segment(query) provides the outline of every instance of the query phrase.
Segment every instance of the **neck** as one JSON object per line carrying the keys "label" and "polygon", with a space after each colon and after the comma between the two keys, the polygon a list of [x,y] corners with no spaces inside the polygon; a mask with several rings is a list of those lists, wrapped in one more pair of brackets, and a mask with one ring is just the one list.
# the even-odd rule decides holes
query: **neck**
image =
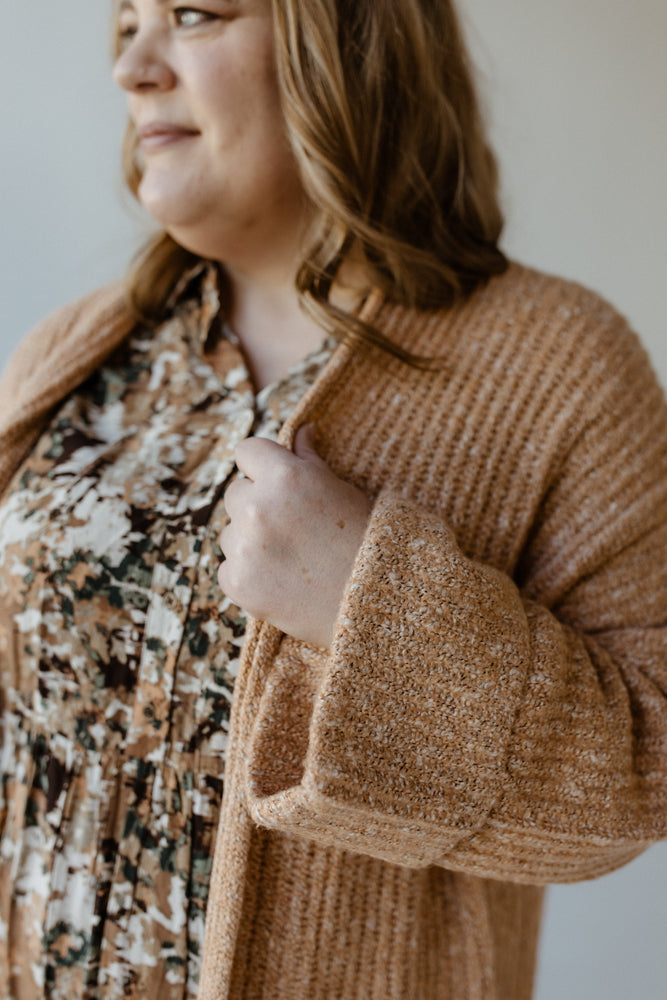
{"label": "neck", "polygon": [[232,269],[226,266],[225,270],[229,281],[230,295],[229,321],[240,341],[255,386],[258,390],[278,379],[296,362],[318,346],[323,338],[323,331],[300,308],[293,274],[267,273],[260,275]]}
{"label": "neck", "polygon": [[[324,336],[324,330],[302,310],[295,285],[294,268],[275,266],[270,270],[250,272],[225,265],[230,288],[230,324],[239,338],[257,391],[278,379],[294,364],[320,345]],[[368,286],[366,271],[358,261],[345,264],[332,291],[331,299],[340,308],[351,311],[357,307]]]}

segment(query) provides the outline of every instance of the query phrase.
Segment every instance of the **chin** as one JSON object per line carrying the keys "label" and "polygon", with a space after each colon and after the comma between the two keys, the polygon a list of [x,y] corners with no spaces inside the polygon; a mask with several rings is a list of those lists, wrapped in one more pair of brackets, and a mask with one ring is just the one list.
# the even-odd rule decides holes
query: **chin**
{"label": "chin", "polygon": [[156,222],[161,226],[168,230],[173,227],[187,227],[187,217],[183,211],[183,204],[174,204],[162,198],[148,197],[140,197],[140,203],[145,212]]}
{"label": "chin", "polygon": [[198,199],[195,203],[192,196],[193,189],[189,186],[180,185],[176,187],[165,178],[153,176],[152,171],[147,171],[141,181],[138,191],[138,199],[144,210],[157,222],[164,227],[192,225],[197,218],[201,218],[205,210]]}
{"label": "chin", "polygon": [[192,190],[178,194],[171,187],[168,192],[161,186],[142,182],[138,192],[140,204],[146,213],[156,222],[183,248],[202,257],[211,259],[222,260],[221,254],[229,243],[234,244],[234,237],[227,239],[227,232],[230,228],[229,222],[224,219],[214,222],[216,218],[215,206],[201,199],[196,201],[192,199]]}

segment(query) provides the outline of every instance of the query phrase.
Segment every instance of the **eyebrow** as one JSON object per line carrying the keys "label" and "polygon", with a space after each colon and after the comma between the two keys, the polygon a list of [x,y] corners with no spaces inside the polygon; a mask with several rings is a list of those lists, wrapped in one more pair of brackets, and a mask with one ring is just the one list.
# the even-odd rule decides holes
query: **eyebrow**
{"label": "eyebrow", "polygon": [[[135,4],[133,0],[121,0],[119,7],[119,12],[128,9],[134,9]],[[222,4],[231,6],[234,5],[238,5],[238,0],[217,0]],[[159,7],[164,7],[172,1],[170,0],[155,0],[156,5]]]}
{"label": "eyebrow", "polygon": [[[119,14],[128,11],[135,11],[135,0],[121,0],[117,9]],[[241,0],[215,0],[215,2],[219,3],[223,6],[236,8],[240,5]],[[166,7],[172,0],[155,0],[156,5],[160,8]]]}
{"label": "eyebrow", "polygon": [[[119,12],[124,10],[133,9],[135,5],[133,0],[122,0],[118,8]],[[157,6],[164,6],[170,0],[156,0]]]}
{"label": "eyebrow", "polygon": [[[131,10],[135,8],[135,3],[131,0],[121,0],[118,10],[121,12],[124,10]],[[156,5],[159,7],[163,7],[167,5],[171,0],[155,0]]]}

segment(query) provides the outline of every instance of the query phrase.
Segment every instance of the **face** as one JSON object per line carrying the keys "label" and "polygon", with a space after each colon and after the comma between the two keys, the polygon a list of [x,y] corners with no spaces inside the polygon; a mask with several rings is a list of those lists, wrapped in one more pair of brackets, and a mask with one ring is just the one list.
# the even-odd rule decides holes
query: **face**
{"label": "face", "polygon": [[178,242],[202,256],[247,266],[270,247],[284,256],[287,242],[299,242],[307,214],[306,202],[285,133],[276,77],[270,0],[201,0],[193,8],[168,0],[121,0],[118,17],[120,52],[114,68],[115,81],[126,91],[130,116],[138,135],[142,177],[138,194],[142,205]]}

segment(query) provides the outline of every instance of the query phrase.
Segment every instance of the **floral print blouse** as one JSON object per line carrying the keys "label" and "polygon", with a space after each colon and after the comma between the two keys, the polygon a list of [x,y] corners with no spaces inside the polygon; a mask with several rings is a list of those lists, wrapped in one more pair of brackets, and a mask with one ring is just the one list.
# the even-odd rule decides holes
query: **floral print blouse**
{"label": "floral print blouse", "polygon": [[[216,574],[222,556],[216,540],[226,521],[222,495],[235,471],[232,451],[247,435],[274,437],[293,407],[323,367],[333,348],[330,339],[277,383],[255,394],[240,348],[221,323],[215,270],[209,266],[190,275],[169,320],[155,331],[140,329],[58,410],[0,504],[0,797],[0,1000],[131,998],[173,1000],[196,996],[209,879],[224,778],[224,756],[235,677],[247,616],[220,592]],[[215,369],[205,360],[204,347],[211,336],[221,336]]]}

